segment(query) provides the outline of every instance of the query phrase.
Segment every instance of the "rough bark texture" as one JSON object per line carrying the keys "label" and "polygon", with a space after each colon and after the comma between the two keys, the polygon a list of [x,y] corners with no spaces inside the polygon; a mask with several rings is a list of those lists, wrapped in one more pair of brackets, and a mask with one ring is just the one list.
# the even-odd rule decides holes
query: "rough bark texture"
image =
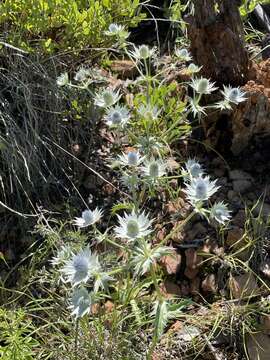
{"label": "rough bark texture", "polygon": [[248,99],[236,108],[232,115],[232,132],[233,134],[231,151],[236,155],[245,149],[248,145],[251,139],[255,137],[260,138],[270,137],[270,63],[270,59],[259,64],[253,64],[252,73],[249,74],[253,79],[246,84],[243,88],[248,94]]}
{"label": "rough bark texture", "polygon": [[247,81],[248,67],[249,63],[247,50],[244,48],[243,33],[243,27],[238,8],[242,1],[237,0],[194,0],[194,16],[188,18],[188,35],[191,42],[191,50],[195,63],[203,66],[203,75],[216,81],[220,84],[242,85]]}

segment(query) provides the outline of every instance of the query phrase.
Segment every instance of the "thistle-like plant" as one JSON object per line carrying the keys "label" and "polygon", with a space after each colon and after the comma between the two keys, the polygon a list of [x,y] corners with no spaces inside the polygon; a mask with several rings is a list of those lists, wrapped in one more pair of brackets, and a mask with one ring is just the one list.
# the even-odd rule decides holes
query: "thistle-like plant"
{"label": "thistle-like plant", "polygon": [[224,109],[228,109],[228,110],[232,109],[231,103],[232,104],[238,105],[238,104],[247,100],[246,93],[247,92],[242,91],[239,87],[233,88],[230,86],[224,86],[222,91],[221,92],[225,99],[215,104],[216,108],[218,108],[222,110]]}
{"label": "thistle-like plant", "polygon": [[116,128],[122,128],[126,125],[129,120],[130,116],[128,109],[124,106],[116,105],[117,106],[108,109],[105,115],[104,119],[106,123],[109,127]]}
{"label": "thistle-like plant", "polygon": [[228,206],[222,202],[218,202],[214,204],[210,210],[210,219],[213,219],[217,221],[218,223],[223,224],[229,220],[230,220],[231,217],[230,212],[228,209]]}
{"label": "thistle-like plant", "polygon": [[118,160],[121,165],[125,166],[136,167],[140,165],[143,162],[144,158],[145,157],[141,156],[139,152],[135,151],[129,151],[127,154],[123,153],[123,154],[118,156]]}
{"label": "thistle-like plant", "polygon": [[154,55],[155,51],[155,49],[154,48],[150,49],[147,45],[142,45],[138,47],[134,47],[134,51],[131,51],[130,53],[132,57],[136,60],[146,60]]}
{"label": "thistle-like plant", "polygon": [[118,102],[121,97],[120,92],[120,90],[116,91],[116,92],[108,88],[106,89],[104,89],[100,92],[95,95],[94,104],[97,106],[104,108],[108,108],[112,106],[117,102]]}
{"label": "thistle-like plant", "polygon": [[185,62],[192,60],[192,57],[190,53],[187,49],[183,48],[181,49],[178,48],[175,50],[175,54],[178,59],[182,61],[187,61]]}
{"label": "thistle-like plant", "polygon": [[191,180],[192,178],[196,178],[200,177],[204,174],[204,170],[199,162],[194,159],[188,159],[186,163],[185,162],[185,167],[182,171],[182,175],[183,175],[185,180]]}
{"label": "thistle-like plant", "polygon": [[140,238],[145,237],[151,233],[152,229],[150,227],[153,221],[149,219],[147,215],[143,212],[140,214],[136,214],[134,210],[129,214],[125,213],[123,217],[117,215],[119,223],[119,225],[115,227],[114,231],[117,237],[130,241],[134,241]]}
{"label": "thistle-like plant", "polygon": [[143,275],[150,271],[151,266],[155,265],[161,257],[165,255],[169,255],[172,251],[172,249],[168,247],[162,246],[157,246],[152,248],[151,244],[144,239],[139,239],[133,251],[132,256],[131,263],[135,270],[135,275]]}
{"label": "thistle-like plant", "polygon": [[69,77],[67,72],[65,72],[61,74],[57,77],[56,81],[57,85],[61,87],[67,85],[69,82]]}
{"label": "thistle-like plant", "polygon": [[154,181],[158,179],[166,174],[166,170],[167,166],[165,162],[163,161],[164,160],[151,158],[150,160],[146,160],[144,163],[144,164],[141,169],[143,174],[150,180],[154,180]]}
{"label": "thistle-like plant", "polygon": [[113,36],[118,38],[119,40],[123,40],[127,39],[130,33],[126,31],[124,26],[117,24],[114,23],[110,24],[108,29],[109,30],[105,31],[105,35],[109,36]]}
{"label": "thistle-like plant", "polygon": [[218,88],[214,86],[216,84],[207,79],[202,77],[200,78],[192,79],[190,86],[195,90],[195,92],[201,95],[205,94],[209,94],[218,89]]}
{"label": "thistle-like plant", "polygon": [[82,283],[86,283],[89,279],[94,278],[95,274],[101,272],[101,267],[96,254],[92,254],[88,246],[82,250],[77,254],[73,254],[71,258],[65,261],[64,266],[60,270],[63,275],[63,277],[66,282],[71,282],[72,286],[76,286]]}
{"label": "thistle-like plant", "polygon": [[188,199],[191,203],[192,204],[200,203],[209,200],[209,199],[219,188],[220,187],[215,184],[217,180],[211,181],[209,177],[209,176],[204,177],[200,176],[196,178],[191,178],[190,183],[186,183],[186,188],[184,191],[186,194]]}
{"label": "thistle-like plant", "polygon": [[74,220],[74,224],[80,228],[84,228],[94,224],[100,220],[102,216],[103,212],[100,209],[96,208],[94,210],[90,210],[88,209],[82,212],[82,216],[80,217],[76,217]]}
{"label": "thistle-like plant", "polygon": [[85,287],[74,288],[70,301],[70,306],[68,307],[72,310],[71,315],[75,316],[76,319],[82,318],[82,317],[90,312],[92,303],[93,303],[91,293],[90,295]]}
{"label": "thistle-like plant", "polygon": [[76,73],[74,77],[74,80],[80,82],[84,82],[91,74],[91,70],[84,67],[81,67]]}
{"label": "thistle-like plant", "polygon": [[149,103],[147,104],[141,104],[137,110],[138,113],[141,117],[152,121],[158,119],[159,115],[161,111],[158,107]]}

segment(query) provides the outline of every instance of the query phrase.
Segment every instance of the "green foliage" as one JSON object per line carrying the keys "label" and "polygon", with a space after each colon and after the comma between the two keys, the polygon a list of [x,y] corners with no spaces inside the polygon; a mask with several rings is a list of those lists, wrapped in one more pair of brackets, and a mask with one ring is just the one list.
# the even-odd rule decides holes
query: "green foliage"
{"label": "green foliage", "polygon": [[29,320],[27,320],[24,311],[19,309],[15,312],[11,311],[7,311],[3,309],[0,309],[0,330],[1,334],[0,355],[1,359],[6,360],[13,360],[17,359],[24,360],[30,360],[35,359],[35,349],[39,344],[39,342],[31,336],[31,334],[34,328]]}
{"label": "green foliage", "polygon": [[104,37],[104,32],[112,22],[123,22],[128,26],[134,26],[143,18],[140,14],[140,0],[99,0],[95,1],[79,0],[7,0],[0,3],[0,25],[7,35],[7,41],[13,44],[21,47],[27,50],[31,50],[34,46],[39,46],[48,53],[58,49],[81,49],[87,47],[94,47],[108,45],[108,38]]}
{"label": "green foliage", "polygon": [[241,16],[245,17],[251,12],[252,12],[257,5],[260,4],[268,3],[270,1],[268,0],[244,0],[244,2],[240,9]]}

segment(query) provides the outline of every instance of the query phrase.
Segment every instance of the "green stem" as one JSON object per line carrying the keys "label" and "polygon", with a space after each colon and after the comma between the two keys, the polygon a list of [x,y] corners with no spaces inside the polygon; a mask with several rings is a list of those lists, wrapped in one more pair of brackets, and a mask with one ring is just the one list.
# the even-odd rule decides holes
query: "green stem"
{"label": "green stem", "polygon": [[78,360],[78,340],[79,324],[79,320],[77,317],[75,324],[75,360]]}
{"label": "green stem", "polygon": [[154,284],[158,299],[160,302],[163,299],[158,283],[155,270],[153,266],[153,264],[150,269],[151,278],[152,278]]}

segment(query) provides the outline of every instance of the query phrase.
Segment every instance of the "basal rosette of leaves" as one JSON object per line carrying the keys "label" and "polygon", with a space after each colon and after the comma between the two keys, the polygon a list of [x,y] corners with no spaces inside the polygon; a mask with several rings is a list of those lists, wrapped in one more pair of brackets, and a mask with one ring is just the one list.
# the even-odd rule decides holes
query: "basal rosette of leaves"
{"label": "basal rosette of leaves", "polygon": [[1,33],[4,34],[4,40],[27,51],[31,51],[36,48],[40,48],[44,51],[48,53],[63,49],[78,50],[89,47],[109,46],[112,40],[103,34],[109,24],[116,21],[124,24],[128,27],[136,26],[145,16],[140,12],[140,0],[101,0],[97,1],[77,0],[7,0],[0,3],[0,23]]}

